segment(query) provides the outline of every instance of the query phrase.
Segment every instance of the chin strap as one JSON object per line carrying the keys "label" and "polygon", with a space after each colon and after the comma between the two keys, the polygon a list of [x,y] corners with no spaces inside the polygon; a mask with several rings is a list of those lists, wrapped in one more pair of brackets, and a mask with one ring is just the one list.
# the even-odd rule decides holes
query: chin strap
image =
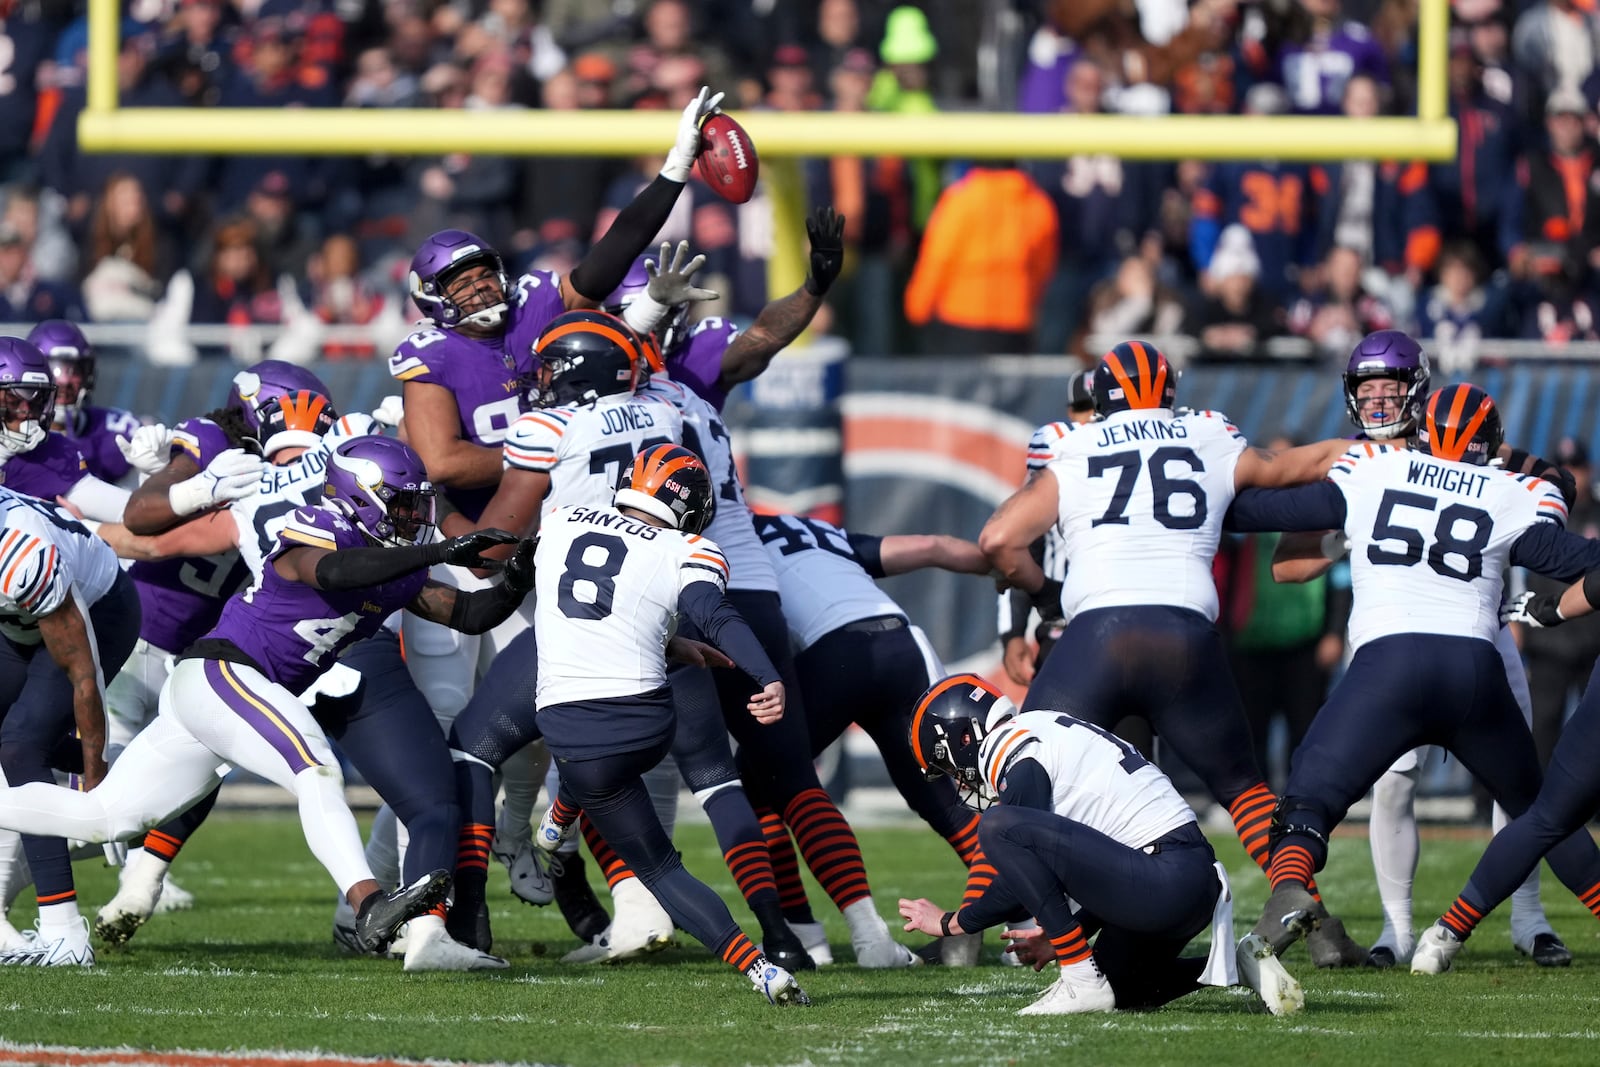
{"label": "chin strap", "polygon": [[465,325],[480,326],[486,328],[496,328],[504,322],[508,309],[508,304],[501,302],[462,318],[457,325]]}

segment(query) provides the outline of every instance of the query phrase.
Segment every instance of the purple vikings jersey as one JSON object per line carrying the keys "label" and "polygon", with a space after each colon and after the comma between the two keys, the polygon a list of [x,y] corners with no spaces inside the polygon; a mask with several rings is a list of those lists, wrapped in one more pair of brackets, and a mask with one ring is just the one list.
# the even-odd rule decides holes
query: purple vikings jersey
{"label": "purple vikings jersey", "polygon": [[[181,652],[215,625],[224,604],[246,581],[250,573],[236,550],[217,555],[134,562],[128,573],[135,583],[143,611],[140,637],[152,646],[174,653]],[[174,427],[172,456],[183,452],[203,468],[232,445],[222,428],[206,418],[191,418]]]}
{"label": "purple vikings jersey", "polygon": [[320,590],[281,577],[271,562],[293,548],[310,547],[332,550],[371,546],[364,534],[330,507],[317,506],[296,510],[278,533],[278,540],[256,585],[228,601],[215,628],[205,637],[228,641],[254,660],[266,677],[299,695],[332,664],[341,650],[376,633],[387,616],[413,601],[427,580],[426,570],[374,587],[342,591]]}
{"label": "purple vikings jersey", "polygon": [[678,353],[668,360],[668,373],[674,381],[686,386],[709,403],[720,413],[726,404],[727,394],[720,386],[723,354],[739,334],[739,328],[730,321],[717,317],[708,317],[695,325]]}
{"label": "purple vikings jersey", "polygon": [[117,446],[117,436],[129,437],[141,424],[139,418],[126,410],[91,406],[81,409],[75,426],[67,428],[64,432],[78,447],[83,455],[90,473],[106,482],[115,484],[125,477],[132,468]]}
{"label": "purple vikings jersey", "polygon": [[58,496],[64,496],[89,473],[86,461],[75,442],[52,430],[40,445],[32,451],[14,456],[0,467],[0,484],[22,494],[54,502]]}
{"label": "purple vikings jersey", "polygon": [[[522,410],[523,393],[537,365],[532,344],[549,323],[566,310],[561,297],[559,276],[549,271],[538,271],[522,276],[508,295],[505,330],[500,336],[476,340],[456,331],[426,328],[415,331],[398,345],[388,364],[391,375],[401,382],[415,381],[442,386],[454,395],[460,412],[460,437],[481,446],[499,448]],[[441,487],[451,504],[471,519],[477,519],[495,492],[494,486],[466,489]]]}
{"label": "purple vikings jersey", "polygon": [[1315,37],[1304,44],[1285,44],[1279,58],[1279,77],[1297,113],[1335,115],[1341,113],[1345,84],[1356,74],[1367,74],[1385,86],[1389,83],[1388,62],[1381,48],[1364,26],[1354,22],[1343,22],[1328,35]]}

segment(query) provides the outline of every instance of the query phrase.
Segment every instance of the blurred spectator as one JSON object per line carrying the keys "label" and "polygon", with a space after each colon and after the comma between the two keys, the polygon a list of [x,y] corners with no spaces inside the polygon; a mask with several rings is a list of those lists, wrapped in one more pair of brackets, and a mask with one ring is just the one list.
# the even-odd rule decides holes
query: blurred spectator
{"label": "blurred spectator", "polygon": [[[617,76],[616,65],[602,53],[588,53],[577,58],[568,69],[574,80],[574,96],[570,106],[585,109],[604,108],[614,106],[612,95]],[[543,105],[547,108],[561,109],[569,105],[564,102],[551,102],[548,81]]]}
{"label": "blurred spectator", "polygon": [[[520,163],[520,195],[514,204],[515,228],[509,252],[531,257],[554,245],[586,241],[609,186],[627,167],[627,161],[586,155],[563,157],[529,157]],[[582,107],[608,106],[605,95],[616,70],[609,60],[595,53],[579,57],[567,70],[546,81],[542,89],[544,108],[551,110],[572,110]]]}
{"label": "blurred spectator", "polygon": [[1318,289],[1297,299],[1289,309],[1287,323],[1290,332],[1311,339],[1323,356],[1336,357],[1347,354],[1356,342],[1372,331],[1393,328],[1394,321],[1390,310],[1380,297],[1368,292],[1363,284],[1363,253],[1340,245],[1329,251],[1318,273],[1321,280]]}
{"label": "blurred spectator", "polygon": [[54,191],[19,185],[13,185],[0,190],[0,220],[18,232],[30,248],[30,264],[35,278],[45,281],[67,283],[75,279],[78,273],[79,250],[65,222],[66,201]]}
{"label": "blurred spectator", "polygon": [[1438,284],[1418,303],[1418,338],[1434,341],[1440,366],[1470,368],[1476,361],[1479,343],[1484,337],[1505,337],[1510,324],[1506,322],[1505,292],[1500,286],[1487,287],[1483,284],[1485,272],[1482,257],[1473,245],[1464,242],[1446,246],[1439,259]]}
{"label": "blurred spectator", "polygon": [[567,59],[547,25],[538,22],[531,0],[489,0],[488,9],[478,22],[494,43],[492,50],[508,54],[514,70],[541,83],[566,67]]}
{"label": "blurred spectator", "polygon": [[[902,5],[890,12],[879,55],[886,68],[877,72],[867,98],[867,105],[870,110],[903,114],[930,114],[938,111],[929,89],[928,64],[938,55],[938,46],[921,9]],[[939,162],[928,159],[908,160],[912,186],[911,221],[913,229],[921,233],[940,194],[941,181]]]}
{"label": "blurred spectator", "polygon": [[559,46],[569,51],[578,50],[614,40],[626,40],[631,34],[633,20],[639,6],[638,0],[544,0],[541,6],[543,20]]}
{"label": "blurred spectator", "polygon": [[1458,154],[1453,161],[1429,165],[1428,176],[1443,241],[1471,241],[1493,264],[1498,265],[1520,236],[1504,232],[1505,223],[1516,213],[1506,210],[1508,193],[1516,193],[1515,173],[1520,129],[1511,94],[1511,79],[1505,70],[1495,68],[1501,77],[1489,78],[1489,70],[1475,52],[1464,33],[1453,41],[1448,68],[1450,111],[1458,124]]}
{"label": "blurred spectator", "polygon": [[833,71],[844,62],[847,56],[861,45],[860,13],[856,0],[821,0],[818,6],[816,29],[818,42],[812,51],[811,59],[814,81],[817,86],[827,87]]}
{"label": "blurred spectator", "polygon": [[189,322],[241,325],[280,322],[282,315],[282,299],[261,256],[258,244],[259,234],[255,223],[249,219],[235,218],[223,222],[217,230],[210,259],[204,275],[194,281]]}
{"label": "blurred spectator", "polygon": [[719,48],[694,34],[693,13],[685,0],[652,0],[643,17],[644,40],[626,48],[621,59],[623,91],[630,98],[654,90],[667,93],[687,85],[733,86],[733,76],[727,60]]}
{"label": "blurred spectator", "polygon": [[306,213],[297,211],[289,178],[283,171],[271,170],[262,175],[246,199],[243,213],[256,224],[258,248],[270,275],[291,274],[298,276],[304,272],[307,258],[316,244],[314,229]]}
{"label": "blurred spectator", "polygon": [[1514,25],[1511,48],[1515,70],[1531,81],[1530,90],[1536,102],[1561,88],[1581,86],[1594,70],[1600,51],[1600,24],[1593,13],[1594,0],[1540,0],[1526,7]]}
{"label": "blurred spectator", "polygon": [[[1305,191],[1307,168],[1299,164],[1261,161],[1213,164],[1203,186],[1194,194],[1190,232],[1190,252],[1195,268],[1211,276],[1210,261],[1222,229],[1235,223],[1250,232],[1253,259],[1258,263],[1259,288],[1278,298],[1294,292],[1300,268],[1310,262],[1316,227],[1308,224]],[[1269,83],[1254,85],[1245,98],[1246,115],[1282,114],[1288,105],[1282,89]]]}
{"label": "blurred spectator", "polygon": [[5,63],[0,65],[0,169],[0,184],[33,177],[34,162],[27,151],[33,136],[40,95],[40,73],[51,55],[53,30],[46,20],[41,5],[8,3],[0,6],[0,40],[5,40]]}
{"label": "blurred spectator", "polygon": [[[452,227],[480,234],[502,234],[512,230],[511,208],[519,174],[517,162],[508,157],[454,153],[440,159],[419,162],[416,182],[421,197],[412,217],[412,235],[418,243],[429,232]],[[511,66],[508,54],[494,51],[479,57],[472,74],[469,93],[455,105],[467,110],[492,110],[514,107],[510,100]],[[441,107],[456,102],[460,83],[452,82],[441,98]]]}
{"label": "blurred spectator", "polygon": [[143,188],[133,176],[124,173],[112,175],[90,221],[90,257],[83,284],[84,301],[89,317],[96,322],[145,322],[150,318],[170,268]]}
{"label": "blurred spectator", "polygon": [[768,89],[764,102],[769,109],[780,111],[798,111],[815,110],[821,108],[821,98],[815,87],[809,55],[802,46],[796,44],[782,45],[776,50],[767,77]]}
{"label": "blurred spectator", "polygon": [[1547,101],[1545,125],[1549,146],[1525,151],[1518,169],[1518,179],[1523,189],[1520,230],[1523,249],[1514,249],[1511,258],[1514,271],[1524,264],[1534,274],[1549,277],[1562,276],[1576,286],[1583,285],[1592,266],[1600,265],[1600,189],[1596,188],[1596,167],[1600,151],[1584,127],[1590,111],[1580,91],[1567,85],[1551,93]]}
{"label": "blurred spectator", "polygon": [[[321,323],[339,325],[364,325],[372,322],[385,310],[385,301],[381,293],[373,290],[362,277],[359,249],[355,240],[347,235],[337,234],[328,237],[318,252],[312,255],[307,267],[308,292],[305,301],[307,308]],[[371,343],[343,344],[330,343],[323,346],[322,355],[327,358],[371,357],[375,351]]]}
{"label": "blurred spectator", "polygon": [[[1113,277],[1099,283],[1089,295],[1083,335],[1114,335],[1121,338],[1140,336],[1148,337],[1176,334],[1184,322],[1184,306],[1178,294],[1160,285],[1150,261],[1141,255],[1130,255],[1123,260]],[[1090,354],[1087,344],[1079,341],[1071,345],[1071,351],[1086,357]]]}
{"label": "blurred spectator", "polygon": [[357,58],[354,76],[345,95],[344,104],[348,107],[395,108],[415,106],[419,92],[418,79],[413,75],[397,67],[389,48],[375,47],[363,50]]}
{"label": "blurred spectator", "polygon": [[909,322],[925,328],[924,349],[940,356],[1031,352],[1040,301],[1055,266],[1058,247],[1058,222],[1054,205],[1024,172],[1006,163],[982,163],[943,193],[929,223],[904,300]]}
{"label": "blurred spectator", "polygon": [[[1570,700],[1581,699],[1600,648],[1600,619],[1590,616],[1553,628],[1518,627],[1521,647],[1526,658],[1532,706],[1532,731],[1541,766],[1547,765],[1559,736]],[[1578,496],[1571,509],[1566,528],[1588,539],[1600,536],[1600,500],[1597,495],[1588,447],[1580,440],[1568,437],[1558,441],[1548,456],[1551,461],[1567,469],[1577,482]],[[1565,584],[1530,573],[1526,576],[1528,588],[1538,593],[1559,591]]]}
{"label": "blurred spectator", "polygon": [[1261,347],[1268,340],[1283,333],[1283,310],[1258,284],[1261,267],[1250,233],[1244,226],[1236,223],[1225,228],[1219,238],[1208,269],[1211,281],[1210,295],[1205,296],[1184,322],[1184,332],[1195,335],[1206,352],[1214,355],[1247,356],[1262,354]]}
{"label": "blurred spectator", "polygon": [[226,15],[223,0],[180,0],[174,13],[162,29],[156,61],[168,74],[181,96],[190,103],[212,106],[218,102],[222,85],[233,76],[232,42],[225,30]]}
{"label": "blurred spectator", "polygon": [[1276,68],[1277,80],[1287,92],[1294,112],[1304,114],[1339,114],[1344,100],[1346,81],[1358,74],[1365,74],[1381,85],[1389,85],[1388,62],[1381,48],[1363,24],[1341,19],[1341,0],[1297,0],[1305,17],[1278,53]]}
{"label": "blurred spectator", "polygon": [[0,321],[30,323],[49,318],[81,319],[83,314],[78,294],[64,283],[43,281],[37,277],[30,261],[31,243],[25,234],[8,221],[0,221]]}
{"label": "blurred spectator", "polygon": [[1586,292],[1570,263],[1560,262],[1557,269],[1539,273],[1534,280],[1534,294],[1525,307],[1521,334],[1524,338],[1538,340],[1554,346],[1576,341],[1600,341],[1600,317],[1595,299]]}

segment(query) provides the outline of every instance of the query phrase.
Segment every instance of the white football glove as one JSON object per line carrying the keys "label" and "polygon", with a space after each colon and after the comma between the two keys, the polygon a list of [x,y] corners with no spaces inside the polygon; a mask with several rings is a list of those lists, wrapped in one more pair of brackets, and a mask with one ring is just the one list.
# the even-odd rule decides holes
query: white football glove
{"label": "white football glove", "polygon": [[190,479],[172,486],[169,490],[169,502],[175,514],[184,516],[249,496],[258,491],[261,475],[266,465],[260,457],[237,448],[224,451],[213,460],[208,467]]}
{"label": "white football glove", "polygon": [[1322,536],[1320,547],[1323,556],[1329,560],[1336,561],[1342,559],[1349,553],[1350,543],[1344,531],[1332,531]]}
{"label": "white football glove", "polygon": [[693,283],[693,275],[703,267],[706,257],[702,254],[689,259],[689,243],[681,240],[674,254],[670,242],[662,242],[658,260],[645,259],[645,267],[649,280],[646,290],[635,297],[624,310],[623,319],[637,333],[643,335],[654,329],[671,309],[679,305],[716,299],[721,295],[712,290],[696,287]]}
{"label": "white football glove", "polygon": [[681,116],[675,144],[669,151],[660,173],[662,177],[681,183],[687,183],[701,148],[700,125],[704,118],[718,111],[720,103],[724,97],[723,93],[710,94],[709,87],[703,86],[697,96],[685,109]]}
{"label": "white football glove", "polygon": [[386,395],[379,406],[371,414],[373,419],[384,426],[397,427],[404,415],[404,409],[403,398],[398,395]]}
{"label": "white football glove", "polygon": [[163,424],[139,426],[130,437],[118,436],[115,441],[118,449],[131,466],[143,474],[152,474],[164,468],[169,459],[172,434]]}
{"label": "white football glove", "polygon": [[48,431],[36,420],[27,420],[15,431],[8,430],[0,434],[0,464],[17,455],[28,453],[40,446],[47,439]]}

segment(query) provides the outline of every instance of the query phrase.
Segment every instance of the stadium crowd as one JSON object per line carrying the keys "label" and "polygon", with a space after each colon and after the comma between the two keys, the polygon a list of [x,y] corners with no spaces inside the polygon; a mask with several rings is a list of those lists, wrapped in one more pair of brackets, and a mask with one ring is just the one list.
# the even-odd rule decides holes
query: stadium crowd
{"label": "stadium crowd", "polygon": [[[839,330],[860,353],[1078,351],[1086,334],[1193,333],[1213,356],[1257,355],[1273,337],[1304,337],[1318,353],[1342,353],[1361,334],[1394,324],[1460,350],[1482,337],[1567,341],[1600,339],[1595,309],[1600,18],[1581,0],[1453,0],[1450,39],[1450,110],[1461,126],[1457,163],[1127,163],[1105,156],[978,167],[927,160],[833,158],[808,161],[810,201],[834,203],[846,217],[850,267],[834,298]],[[387,0],[144,0],[126,5],[118,74],[122,102],[132,106],[681,109],[701,83],[731,86],[729,109],[931,112],[942,109],[1014,109],[1032,113],[1405,115],[1415,110],[1415,0],[1165,0],[896,5],[889,0],[808,0],[778,4],[729,0]],[[515,267],[569,268],[654,172],[655,160],[418,155],[409,158],[179,157],[80,154],[75,120],[85,101],[86,5],[58,0],[5,0],[0,28],[11,61],[0,74],[0,320],[31,321],[58,315],[97,322],[236,323],[412,321],[402,277],[409,252],[425,234],[449,225],[493,235]],[[696,183],[662,235],[693,240],[724,299],[710,310],[747,322],[765,302],[769,202],[730,206]]]}

